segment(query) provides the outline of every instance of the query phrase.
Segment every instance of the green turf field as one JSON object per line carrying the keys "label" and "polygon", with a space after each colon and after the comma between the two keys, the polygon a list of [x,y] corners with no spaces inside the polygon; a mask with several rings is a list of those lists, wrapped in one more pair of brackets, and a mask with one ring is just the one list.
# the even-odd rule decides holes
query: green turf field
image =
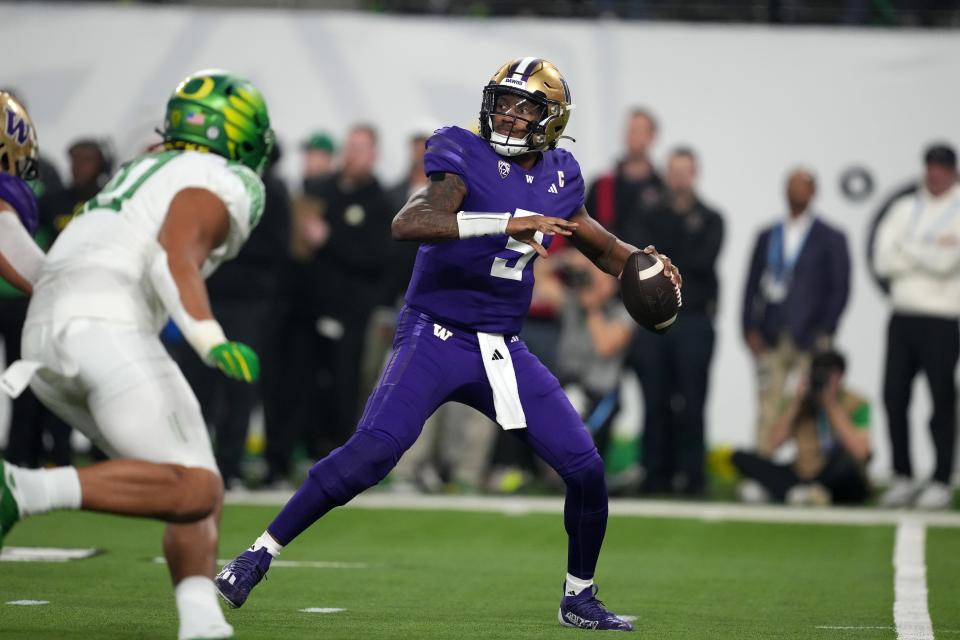
{"label": "green turf field", "polygon": [[[559,627],[556,616],[565,564],[565,539],[560,516],[348,509],[334,512],[285,550],[281,559],[362,563],[363,567],[339,568],[274,567],[243,609],[226,613],[241,638],[259,639],[498,638],[572,638],[596,633]],[[894,526],[771,524],[615,517],[611,520],[597,578],[602,598],[616,613],[637,616],[638,637],[664,639],[895,638],[892,611]],[[175,608],[164,565],[152,561],[160,552],[160,524],[81,513],[63,513],[24,521],[7,537],[8,546],[101,547],[104,555],[61,564],[0,562],[0,638],[176,638]],[[930,529],[927,535],[929,603],[936,637],[960,637],[960,529]],[[248,545],[275,513],[276,507],[228,506],[224,514],[221,557],[231,556]],[[6,601],[49,600],[46,606],[9,606]],[[306,608],[343,608],[344,612],[320,614],[299,612]],[[817,629],[830,626],[860,629]]]}

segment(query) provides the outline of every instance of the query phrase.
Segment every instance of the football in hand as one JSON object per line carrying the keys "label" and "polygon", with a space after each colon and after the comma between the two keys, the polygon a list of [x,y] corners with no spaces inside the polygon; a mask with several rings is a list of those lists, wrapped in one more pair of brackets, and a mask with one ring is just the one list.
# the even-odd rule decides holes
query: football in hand
{"label": "football in hand", "polygon": [[664,333],[675,323],[681,303],[680,293],[669,277],[664,274],[664,264],[657,256],[638,251],[629,257],[620,279],[622,299],[625,307],[636,322],[647,329],[657,333]]}

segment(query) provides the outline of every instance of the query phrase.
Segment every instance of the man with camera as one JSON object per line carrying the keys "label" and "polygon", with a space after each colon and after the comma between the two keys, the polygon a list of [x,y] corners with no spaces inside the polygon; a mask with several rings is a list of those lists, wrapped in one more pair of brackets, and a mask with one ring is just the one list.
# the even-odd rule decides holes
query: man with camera
{"label": "man with camera", "polygon": [[558,310],[560,329],[557,352],[556,373],[567,395],[592,434],[601,454],[606,456],[610,443],[610,425],[617,412],[619,383],[635,324],[619,300],[617,280],[596,268],[587,258],[577,251],[565,250],[543,264],[537,283],[537,294],[542,302]]}
{"label": "man with camera", "polygon": [[845,358],[836,351],[825,351],[814,356],[808,378],[801,381],[792,400],[770,428],[769,450],[774,451],[792,439],[796,446],[796,457],[792,464],[779,465],[753,452],[736,451],[731,460],[745,480],[741,487],[741,496],[745,501],[758,502],[770,500],[803,505],[836,503],[863,503],[871,493],[866,474],[866,465],[871,455],[869,435],[869,404],[863,397],[844,387]]}

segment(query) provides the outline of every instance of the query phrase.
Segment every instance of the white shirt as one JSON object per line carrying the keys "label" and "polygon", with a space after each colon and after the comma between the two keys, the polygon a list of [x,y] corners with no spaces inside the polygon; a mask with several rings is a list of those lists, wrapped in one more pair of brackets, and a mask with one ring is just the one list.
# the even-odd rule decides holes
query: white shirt
{"label": "white shirt", "polygon": [[891,280],[891,302],[894,310],[906,313],[949,318],[960,317],[960,185],[956,184],[942,195],[935,197],[924,186],[915,194],[906,195],[894,202],[878,228],[874,248],[874,267],[879,275]]}
{"label": "white shirt", "polygon": [[813,214],[807,209],[798,216],[793,218],[789,216],[784,225],[784,235],[783,254],[785,263],[790,264],[795,264],[799,252],[813,222]]}
{"label": "white shirt", "polygon": [[160,248],[157,238],[173,198],[185,188],[204,188],[221,199],[230,215],[230,227],[225,242],[212,252],[203,267],[204,277],[209,276],[221,264],[237,254],[262,215],[264,200],[264,186],[259,177],[248,168],[215,155],[190,151],[175,151],[142,156],[124,165],[99,194],[88,203],[85,211],[66,227],[47,254],[30,304],[27,322],[65,322],[71,318],[83,317],[135,323],[145,329],[158,332],[166,321],[167,314],[148,277],[147,270]]}

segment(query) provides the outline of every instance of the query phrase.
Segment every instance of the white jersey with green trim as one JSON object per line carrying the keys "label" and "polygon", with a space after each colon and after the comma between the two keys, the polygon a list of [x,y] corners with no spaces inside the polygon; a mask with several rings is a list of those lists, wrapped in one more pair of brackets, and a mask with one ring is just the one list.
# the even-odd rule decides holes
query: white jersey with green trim
{"label": "white jersey with green trim", "polygon": [[59,236],[46,257],[30,306],[27,322],[62,322],[81,317],[135,323],[144,328],[160,330],[168,315],[151,285],[147,270],[161,248],[157,239],[173,198],[185,188],[198,188],[210,191],[224,203],[230,215],[230,227],[226,240],[210,254],[203,267],[203,274],[206,278],[222,263],[236,256],[263,214],[264,187],[260,177],[246,166],[228,161],[220,156],[192,151],[167,151],[139,157],[125,164]]}

